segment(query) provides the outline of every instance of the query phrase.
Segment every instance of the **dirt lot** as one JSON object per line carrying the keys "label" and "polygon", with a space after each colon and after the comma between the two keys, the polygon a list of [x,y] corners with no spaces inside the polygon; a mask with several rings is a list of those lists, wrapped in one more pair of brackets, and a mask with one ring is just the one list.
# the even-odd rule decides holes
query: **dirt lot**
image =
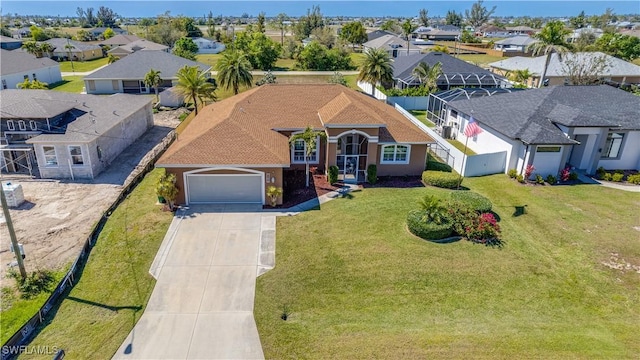
{"label": "dirt lot", "polygon": [[[37,268],[58,269],[67,265],[74,261],[92,229],[103,213],[117,197],[130,174],[144,166],[138,166],[148,152],[179,124],[178,116],[185,110],[180,109],[171,111],[163,111],[154,115],[155,126],[144,134],[139,140],[128,148],[113,162],[111,166],[95,179],[90,181],[78,181],[35,179],[23,175],[2,174],[1,181],[22,184],[26,202],[18,208],[10,210],[18,242],[23,244],[26,254],[25,265],[28,272]],[[4,278],[9,265],[14,259],[9,250],[10,240],[6,224],[2,217],[0,227],[0,261],[3,268],[0,274],[0,278]]]}

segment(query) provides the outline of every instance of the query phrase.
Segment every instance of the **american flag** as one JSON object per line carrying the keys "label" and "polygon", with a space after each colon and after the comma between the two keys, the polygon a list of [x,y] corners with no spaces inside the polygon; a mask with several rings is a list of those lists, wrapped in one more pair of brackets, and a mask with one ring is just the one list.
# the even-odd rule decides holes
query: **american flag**
{"label": "american flag", "polygon": [[469,122],[465,128],[464,133],[465,137],[474,137],[484,131],[479,127],[479,126],[473,117],[470,117]]}

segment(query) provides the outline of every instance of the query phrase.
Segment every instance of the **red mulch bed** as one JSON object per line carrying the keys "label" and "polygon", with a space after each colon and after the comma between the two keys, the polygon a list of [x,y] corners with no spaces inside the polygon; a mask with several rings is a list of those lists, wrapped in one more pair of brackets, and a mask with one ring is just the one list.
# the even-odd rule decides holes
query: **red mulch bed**
{"label": "red mulch bed", "polygon": [[362,184],[364,188],[406,188],[423,187],[425,186],[422,181],[420,176],[388,176],[384,177],[380,177],[377,183],[373,185],[366,183]]}
{"label": "red mulch bed", "polygon": [[[300,204],[340,188],[341,184],[330,185],[327,181],[325,175],[313,175],[309,188],[303,187],[293,190],[288,191],[284,196],[284,203],[275,207],[276,208],[289,208]],[[266,205],[262,208],[268,209],[275,208],[270,206]]]}

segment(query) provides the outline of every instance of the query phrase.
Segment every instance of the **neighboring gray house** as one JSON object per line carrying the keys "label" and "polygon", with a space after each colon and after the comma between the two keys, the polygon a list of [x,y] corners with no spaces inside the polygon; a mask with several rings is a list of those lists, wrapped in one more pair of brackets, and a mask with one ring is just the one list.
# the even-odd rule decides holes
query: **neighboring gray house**
{"label": "neighboring gray house", "polygon": [[45,41],[45,42],[51,44],[54,48],[54,50],[50,56],[55,59],[66,60],[72,59],[74,61],[85,61],[103,57],[102,49],[100,46],[83,42],[76,41],[64,38],[53,38]]}
{"label": "neighboring gray house", "polygon": [[502,40],[496,41],[494,45],[494,49],[503,51],[508,52],[520,52],[524,53],[528,52],[528,47],[535,43],[539,41],[527,35],[518,35],[516,36],[510,37]]}
{"label": "neighboring gray house", "polygon": [[364,50],[372,48],[381,49],[385,50],[391,58],[396,58],[406,56],[412,54],[419,54],[421,51],[421,49],[417,47],[410,47],[407,50],[407,41],[395,35],[384,35],[373,40],[367,42],[362,45]]}
{"label": "neighboring gray house", "polygon": [[124,45],[115,47],[108,51],[108,53],[117,57],[122,58],[139,51],[163,51],[167,53],[170,53],[170,49],[167,45],[159,44],[145,39],[141,39],[129,43]]}
{"label": "neighboring gray house", "polygon": [[[567,165],[593,175],[599,166],[608,169],[640,169],[640,97],[607,85],[591,86],[556,86],[447,102],[446,111],[447,125],[452,127],[456,138],[478,154],[506,152],[505,172],[513,168],[522,174],[528,165],[535,166],[534,174],[557,176],[558,172]],[[463,134],[471,116],[484,131],[475,137],[467,139]]]}
{"label": "neighboring gray house", "polygon": [[135,35],[133,35],[119,34],[100,42],[99,45],[106,45],[112,48],[115,47],[125,45],[142,39]]}
{"label": "neighboring gray house", "polygon": [[420,63],[424,62],[431,66],[442,63],[442,75],[438,77],[437,84],[440,89],[445,90],[455,87],[461,87],[470,88],[474,87],[491,88],[506,87],[508,83],[506,79],[482,68],[466,62],[447,54],[440,52],[430,52],[425,54],[416,54],[400,57],[394,60],[393,65],[394,70],[393,77],[395,87],[401,89],[409,87],[413,87],[421,85],[420,80],[413,75],[413,71]]}
{"label": "neighboring gray house", "polygon": [[383,30],[375,30],[368,33],[367,34],[367,41],[370,41],[378,38],[385,35],[389,35],[398,36],[394,33],[389,31]]}
{"label": "neighboring gray house", "polygon": [[[96,39],[102,36],[104,32],[109,28],[106,27],[99,27],[88,30],[89,34],[95,39]],[[125,34],[127,34],[127,31],[117,27],[113,27],[115,28],[111,28],[116,35]]]}
{"label": "neighboring gray house", "polygon": [[572,43],[576,41],[584,34],[592,35],[597,39],[601,37],[604,33],[605,32],[601,29],[597,28],[586,27],[588,28],[584,28],[576,29],[569,35],[568,42]]}
{"label": "neighboring gray house", "polygon": [[225,46],[223,43],[208,39],[200,37],[191,38],[198,47],[198,53],[203,54],[216,54],[221,52],[225,50]]}
{"label": "neighboring gray house", "polygon": [[0,49],[0,73],[1,89],[16,89],[18,84],[27,79],[31,81],[36,80],[49,84],[62,81],[60,67],[58,63],[46,57],[41,58],[37,58],[33,55],[22,51],[11,51]]}
{"label": "neighboring gray house", "polygon": [[67,93],[48,90],[5,90],[0,93],[2,108],[0,115],[0,127],[2,131],[2,144],[0,148],[0,166],[3,172],[22,172],[27,171],[35,173],[36,164],[41,178],[93,178],[101,172],[125,149],[135,141],[153,125],[153,116],[150,98],[123,94],[108,96],[101,96]]}
{"label": "neighboring gray house", "polygon": [[167,88],[172,86],[177,80],[176,74],[181,67],[186,66],[197,66],[200,70],[205,71],[209,76],[211,67],[207,65],[182,58],[172,54],[161,51],[138,51],[88,75],[84,78],[86,93],[91,94],[105,94],[122,93],[145,94],[154,92],[151,88],[147,87],[143,80],[147,72],[151,69],[158,70],[163,81],[161,88]]}
{"label": "neighboring gray house", "polygon": [[[567,77],[567,62],[583,63],[587,66],[592,61],[597,58],[601,57],[605,59],[607,67],[601,75],[602,80],[618,83],[636,84],[640,84],[640,66],[600,52],[581,52],[579,53],[569,53],[560,58],[554,53],[551,57],[545,78],[549,80],[549,85],[563,85]],[[539,83],[546,59],[546,55],[532,58],[528,57],[514,57],[489,64],[492,71],[503,76],[512,71],[528,69],[533,75],[530,81],[530,85],[535,87]]]}
{"label": "neighboring gray house", "polygon": [[13,50],[21,48],[22,44],[22,40],[0,35],[0,48],[2,49],[9,50]]}

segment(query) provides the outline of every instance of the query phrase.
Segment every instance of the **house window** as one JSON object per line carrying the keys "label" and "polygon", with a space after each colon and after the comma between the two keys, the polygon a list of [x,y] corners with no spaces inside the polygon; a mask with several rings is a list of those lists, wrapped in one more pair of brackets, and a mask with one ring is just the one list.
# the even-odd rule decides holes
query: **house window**
{"label": "house window", "polygon": [[29,123],[30,125],[30,129],[34,131],[37,131],[38,130],[37,125],[37,123],[33,120],[32,119]]}
{"label": "house window", "polygon": [[88,85],[90,91],[95,91],[96,89],[95,85],[95,81],[93,80],[89,80],[87,81]]}
{"label": "house window", "polygon": [[625,133],[609,133],[602,153],[602,158],[618,158],[620,155],[622,147],[621,147],[624,137]]}
{"label": "house window", "polygon": [[560,152],[561,148],[560,146],[538,146],[536,150],[536,152],[542,153],[545,152]]}
{"label": "house window", "polygon": [[13,120],[7,120],[7,126],[8,130],[12,131],[15,130],[15,124]]}
{"label": "house window", "polygon": [[80,146],[69,146],[69,152],[72,162],[73,165],[84,165],[84,163],[82,151]]}
{"label": "house window", "polygon": [[36,73],[33,73],[32,76],[33,81],[36,81],[37,80]]}
{"label": "house window", "polygon": [[54,147],[52,146],[43,146],[44,158],[46,167],[47,166],[57,166],[58,164],[56,152]]}
{"label": "house window", "polygon": [[25,121],[21,120],[18,121],[19,130],[24,131],[26,131],[26,125]]}
{"label": "house window", "polygon": [[3,79],[2,82],[2,87],[3,89],[7,89],[8,88],[6,80]]}
{"label": "house window", "polygon": [[[305,163],[306,145],[304,141],[298,138],[293,144],[291,148],[292,154],[291,153],[292,159],[292,163]],[[318,163],[318,158],[317,149],[319,145],[319,136],[316,140],[316,148],[308,159],[309,163]]]}
{"label": "house window", "polygon": [[112,80],[112,87],[114,91],[118,91],[119,89],[119,81],[117,80]]}
{"label": "house window", "polygon": [[381,164],[409,164],[410,145],[386,145],[382,147],[382,155]]}

